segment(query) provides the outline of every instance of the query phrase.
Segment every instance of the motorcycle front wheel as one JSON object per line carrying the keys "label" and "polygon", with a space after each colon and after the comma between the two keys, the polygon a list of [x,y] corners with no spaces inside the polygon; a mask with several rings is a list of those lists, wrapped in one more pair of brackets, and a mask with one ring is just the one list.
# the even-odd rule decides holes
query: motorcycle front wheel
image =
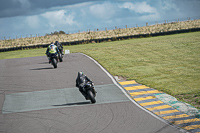
{"label": "motorcycle front wheel", "polygon": [[95,97],[94,96],[92,92],[93,91],[88,90],[87,93],[88,96],[91,102],[92,103],[96,103]]}

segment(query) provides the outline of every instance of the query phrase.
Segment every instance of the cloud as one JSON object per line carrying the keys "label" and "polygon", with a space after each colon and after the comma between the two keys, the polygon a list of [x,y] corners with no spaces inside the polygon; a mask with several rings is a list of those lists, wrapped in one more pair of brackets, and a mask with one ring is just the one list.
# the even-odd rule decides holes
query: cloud
{"label": "cloud", "polygon": [[[174,20],[180,17],[181,17],[183,12],[180,12],[180,3],[184,2],[183,1],[177,0],[173,1],[175,0],[159,0],[158,2],[152,3],[158,11],[160,15],[160,19],[158,19],[155,21],[160,20]],[[184,12],[185,14],[185,11]]]}
{"label": "cloud", "polygon": [[158,14],[150,14],[148,15],[144,15],[139,17],[138,20],[148,22],[153,22],[151,21],[155,22],[155,21],[160,19],[160,15]]}
{"label": "cloud", "polygon": [[137,13],[142,13],[140,14],[145,13],[157,13],[156,9],[152,7],[145,2],[137,3],[134,4],[130,2],[125,2],[125,3],[118,7],[123,8],[124,8],[128,9]]}
{"label": "cloud", "polygon": [[101,4],[95,4],[89,7],[89,10],[90,14],[94,15],[92,16],[99,19],[104,19],[102,20],[107,19],[109,19],[113,17],[114,15],[115,17],[116,10],[115,5],[109,2],[105,2]]}
{"label": "cloud", "polygon": [[46,21],[49,26],[53,28],[56,27],[61,27],[63,25],[70,25],[70,26],[74,25],[78,25],[79,24],[75,21],[74,20],[74,16],[76,16],[72,13],[70,14],[66,12],[68,11],[64,10],[60,10],[56,11],[52,11],[44,13],[39,16],[41,16],[47,19]]}
{"label": "cloud", "polygon": [[39,16],[33,15],[35,16],[30,16],[26,17],[26,22],[29,27],[33,29],[36,29],[40,26],[40,22],[38,21],[40,21],[38,17]]}
{"label": "cloud", "polygon": [[162,9],[165,10],[174,10],[178,12],[179,10],[179,9],[175,3],[175,1],[173,0],[168,0],[166,1],[162,1]]}
{"label": "cloud", "polygon": [[10,17],[21,16],[35,15],[43,13],[47,10],[54,7],[58,7],[62,6],[78,4],[87,2],[92,1],[99,1],[97,0],[1,0],[0,9],[0,18]]}
{"label": "cloud", "polygon": [[22,15],[26,14],[26,12],[29,12],[31,7],[31,4],[29,0],[6,0],[5,2],[5,0],[2,2],[1,0],[0,11],[0,18],[3,17],[8,17],[17,16],[21,14]]}
{"label": "cloud", "polygon": [[21,7],[26,9],[30,8],[31,4],[29,0],[13,0],[11,1],[16,1],[20,3]]}
{"label": "cloud", "polygon": [[124,9],[128,9],[128,10],[133,12],[136,17],[137,15],[137,19],[141,21],[157,20],[160,19],[160,15],[156,8],[153,7],[148,4],[146,3],[148,2],[138,2],[134,3],[130,2],[126,2],[121,5],[119,5],[119,7]]}

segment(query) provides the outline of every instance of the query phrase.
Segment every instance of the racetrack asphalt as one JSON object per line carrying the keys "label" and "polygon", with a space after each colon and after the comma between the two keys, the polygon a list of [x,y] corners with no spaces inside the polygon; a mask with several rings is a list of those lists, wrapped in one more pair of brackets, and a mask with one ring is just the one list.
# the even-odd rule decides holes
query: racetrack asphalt
{"label": "racetrack asphalt", "polygon": [[[140,108],[128,98],[105,72],[92,60],[83,54],[77,53],[69,54],[64,56],[64,62],[58,64],[58,68],[54,69],[52,65],[49,64],[47,59],[45,56],[13,59],[0,60],[0,107],[1,111],[0,116],[0,132],[13,133],[56,133],[128,133],[174,133],[185,132],[178,128],[163,121],[155,117],[143,109]],[[97,92],[97,104],[90,104],[89,101],[86,101],[75,86],[75,82],[78,71],[83,71],[87,76],[91,78],[95,85]]]}

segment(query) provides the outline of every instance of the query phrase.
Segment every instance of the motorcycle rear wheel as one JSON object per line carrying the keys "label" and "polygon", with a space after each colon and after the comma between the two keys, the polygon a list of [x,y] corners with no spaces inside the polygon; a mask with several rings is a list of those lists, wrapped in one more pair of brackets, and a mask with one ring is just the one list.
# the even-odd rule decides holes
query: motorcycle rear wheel
{"label": "motorcycle rear wheel", "polygon": [[52,59],[52,63],[55,69],[56,67],[57,69],[57,62],[55,58]]}
{"label": "motorcycle rear wheel", "polygon": [[62,55],[61,53],[58,54],[59,58],[59,61],[62,62],[63,62]]}
{"label": "motorcycle rear wheel", "polygon": [[87,94],[91,102],[92,103],[96,103],[96,100],[93,93],[91,93],[93,92],[89,90],[88,89]]}

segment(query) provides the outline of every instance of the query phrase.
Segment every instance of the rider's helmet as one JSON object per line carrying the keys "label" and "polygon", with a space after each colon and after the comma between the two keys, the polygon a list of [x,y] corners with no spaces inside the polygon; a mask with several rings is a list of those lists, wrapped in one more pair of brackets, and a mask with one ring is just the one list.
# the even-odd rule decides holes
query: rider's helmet
{"label": "rider's helmet", "polygon": [[79,72],[78,73],[78,74],[80,78],[83,74],[83,72],[81,71]]}
{"label": "rider's helmet", "polygon": [[56,47],[59,43],[58,41],[55,41],[55,42]]}
{"label": "rider's helmet", "polygon": [[82,74],[83,76],[83,72],[79,72],[81,76]]}
{"label": "rider's helmet", "polygon": [[54,45],[53,41],[52,43],[51,41],[50,45]]}
{"label": "rider's helmet", "polygon": [[54,46],[54,44],[55,43],[51,42],[49,47],[52,48],[50,47]]}

